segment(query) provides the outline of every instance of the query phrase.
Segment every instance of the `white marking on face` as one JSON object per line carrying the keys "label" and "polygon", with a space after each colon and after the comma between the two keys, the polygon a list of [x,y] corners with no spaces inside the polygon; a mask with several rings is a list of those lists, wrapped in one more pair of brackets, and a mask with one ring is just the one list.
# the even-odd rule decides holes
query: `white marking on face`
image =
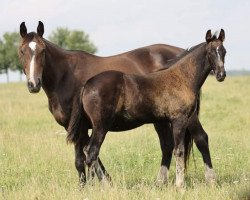
{"label": "white marking on face", "polygon": [[35,86],[36,84],[34,76],[35,62],[35,54],[33,54],[31,59],[30,66],[30,80],[28,81],[31,81]]}
{"label": "white marking on face", "polygon": [[220,59],[219,48],[218,46],[216,49],[216,51],[218,59],[219,63],[221,59],[221,57]]}
{"label": "white marking on face", "polygon": [[36,42],[33,41],[29,43],[29,46],[32,51],[32,56],[30,64],[30,70],[29,79],[30,77],[29,81],[31,81],[34,85],[35,87],[36,83],[35,78],[34,79],[35,65],[35,54],[36,46]]}
{"label": "white marking on face", "polygon": [[29,45],[30,49],[34,52],[36,48],[36,42],[33,41],[29,43]]}

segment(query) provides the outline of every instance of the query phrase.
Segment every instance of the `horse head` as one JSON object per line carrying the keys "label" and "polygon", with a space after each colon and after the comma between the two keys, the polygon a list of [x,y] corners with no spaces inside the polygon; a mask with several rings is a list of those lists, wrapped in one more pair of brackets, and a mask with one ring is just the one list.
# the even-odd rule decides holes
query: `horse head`
{"label": "horse head", "polygon": [[20,61],[23,67],[23,71],[26,76],[27,80],[27,84],[28,88],[31,93],[35,93],[39,92],[42,85],[42,76],[43,70],[45,63],[45,44],[42,39],[44,31],[44,26],[43,24],[40,20],[39,22],[36,33],[34,32],[27,33],[27,29],[24,21],[20,25],[20,29],[21,41],[20,43],[18,52]]}

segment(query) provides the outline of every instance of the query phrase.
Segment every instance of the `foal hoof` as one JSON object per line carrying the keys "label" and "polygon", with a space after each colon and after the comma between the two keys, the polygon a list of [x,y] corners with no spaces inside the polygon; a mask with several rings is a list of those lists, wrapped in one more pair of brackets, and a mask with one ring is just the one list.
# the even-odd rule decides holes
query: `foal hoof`
{"label": "foal hoof", "polygon": [[97,155],[92,153],[91,153],[87,155],[86,160],[86,164],[89,166],[87,167],[91,167],[93,163],[93,162],[97,160]]}
{"label": "foal hoof", "polygon": [[165,180],[156,180],[155,185],[156,187],[160,187],[159,188],[167,185],[167,181]]}
{"label": "foal hoof", "polygon": [[206,172],[205,175],[206,183],[211,184],[217,183],[216,182],[216,175],[214,171],[215,170],[210,170]]}

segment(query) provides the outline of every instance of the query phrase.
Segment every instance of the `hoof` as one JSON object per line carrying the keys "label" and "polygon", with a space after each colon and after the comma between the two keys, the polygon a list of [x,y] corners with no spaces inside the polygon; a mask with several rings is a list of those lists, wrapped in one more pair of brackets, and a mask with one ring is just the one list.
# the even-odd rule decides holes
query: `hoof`
{"label": "hoof", "polygon": [[178,192],[183,195],[184,195],[186,191],[185,187],[180,187],[176,186],[176,188],[177,192]]}
{"label": "hoof", "polygon": [[156,180],[155,185],[156,187],[160,187],[167,186],[167,180]]}
{"label": "hoof", "polygon": [[162,187],[163,185],[167,185],[168,179],[168,170],[166,166],[161,166],[160,170],[158,174],[157,179],[155,183],[157,187]]}
{"label": "hoof", "polygon": [[216,175],[213,169],[207,169],[205,173],[205,174],[206,183],[212,183],[212,184],[216,182]]}

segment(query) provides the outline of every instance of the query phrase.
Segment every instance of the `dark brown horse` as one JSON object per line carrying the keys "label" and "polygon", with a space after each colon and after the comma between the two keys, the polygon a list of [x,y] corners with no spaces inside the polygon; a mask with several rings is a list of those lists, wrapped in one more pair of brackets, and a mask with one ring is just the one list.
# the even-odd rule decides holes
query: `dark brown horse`
{"label": "dark brown horse", "polygon": [[[75,163],[81,182],[85,182],[85,156],[82,150],[89,140],[88,131],[88,127],[84,126],[84,121],[80,119],[77,127],[71,132],[70,120],[73,122],[79,111],[74,110],[73,102],[78,100],[81,87],[83,86],[88,79],[102,72],[109,70],[115,70],[130,74],[138,74],[142,75],[147,74],[162,68],[167,67],[167,61],[184,51],[183,49],[167,45],[154,45],[138,49],[112,57],[100,57],[92,55],[82,51],[67,51],[50,42],[43,38],[44,28],[43,23],[39,22],[37,29],[37,33],[33,32],[28,33],[24,21],[20,26],[20,34],[22,38],[19,47],[19,57],[28,81],[27,87],[31,93],[39,92],[41,85],[44,90],[48,98],[49,108],[56,121],[66,129],[69,133],[68,139],[74,143],[75,149]],[[160,140],[162,155],[162,159],[160,171],[157,179],[161,184],[167,181],[167,174],[171,160],[173,148],[173,141],[170,126],[160,122],[154,124]],[[207,167],[206,174],[208,180],[213,180],[214,178],[208,145],[208,138],[197,117],[189,128],[192,133],[192,137],[202,154],[204,162]],[[101,168],[105,175],[108,175],[104,167],[100,161]],[[102,175],[98,174],[98,178],[102,180]],[[123,130],[131,128],[125,126]],[[187,137],[188,144],[191,137]]]}
{"label": "dark brown horse", "polygon": [[185,52],[183,55],[176,59],[174,64],[168,69],[161,70],[157,72],[145,75],[129,75],[116,71],[107,71],[97,75],[88,80],[82,91],[82,105],[93,131],[88,145],[86,151],[87,156],[86,161],[87,165],[91,166],[95,164],[102,144],[106,134],[110,130],[119,130],[125,127],[137,127],[146,123],[157,123],[162,122],[166,124],[171,123],[173,132],[174,142],[174,151],[176,158],[176,187],[184,187],[184,176],[185,162],[184,158],[185,152],[185,132],[189,124],[192,123],[194,116],[196,119],[196,105],[199,92],[203,84],[211,70],[215,72],[217,80],[221,82],[225,79],[226,75],[224,67],[224,59],[226,51],[223,45],[224,37],[225,37],[223,28],[218,38],[211,35],[210,29],[206,35],[206,42],[200,44]]}

